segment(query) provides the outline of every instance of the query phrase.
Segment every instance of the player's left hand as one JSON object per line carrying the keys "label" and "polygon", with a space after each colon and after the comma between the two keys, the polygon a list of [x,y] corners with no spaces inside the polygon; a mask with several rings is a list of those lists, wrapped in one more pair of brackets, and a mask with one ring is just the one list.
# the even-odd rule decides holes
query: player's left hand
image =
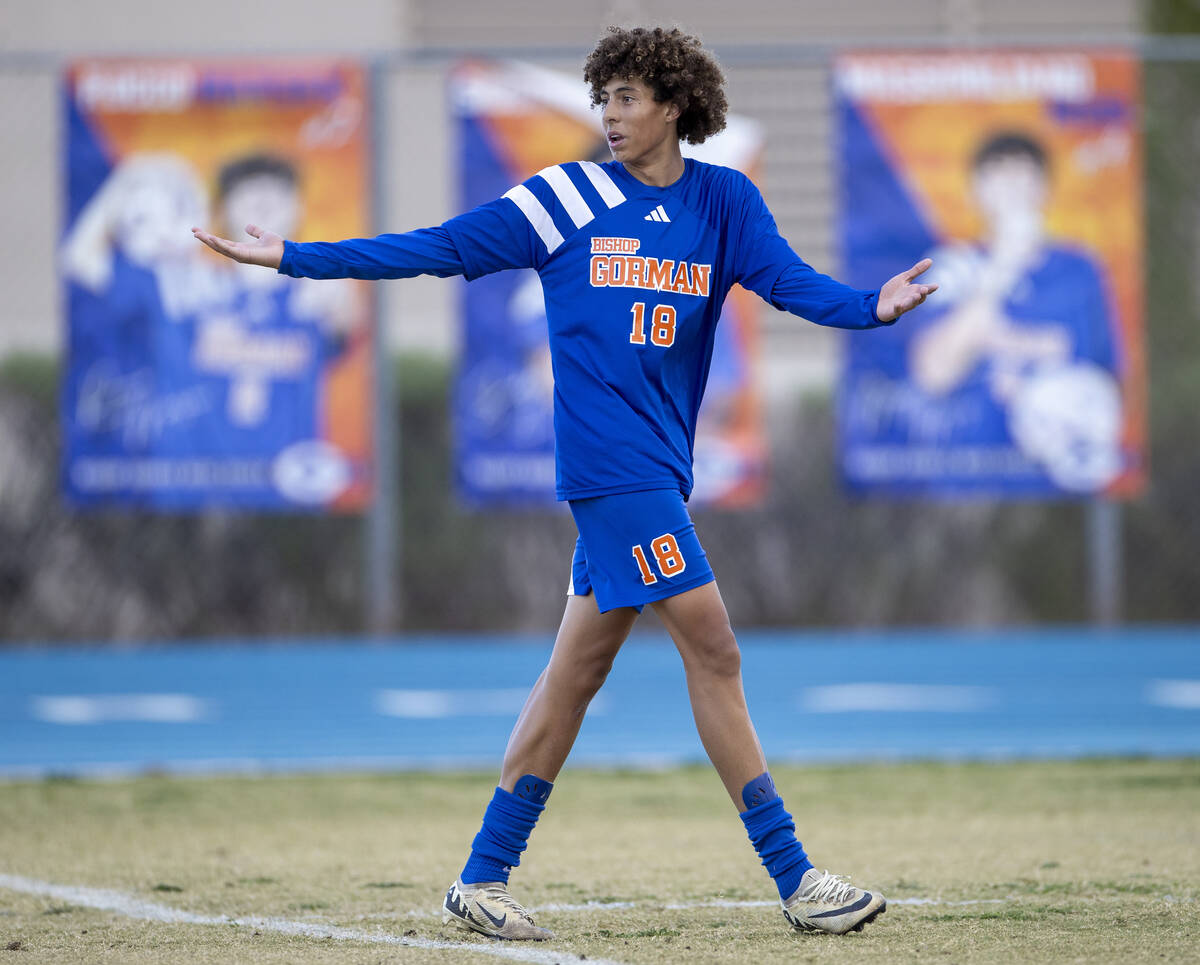
{"label": "player's left hand", "polygon": [[906,271],[898,274],[885,283],[881,289],[876,312],[878,319],[882,322],[890,322],[924,302],[927,296],[938,289],[938,285],[915,283],[914,279],[929,269],[933,261],[926,257]]}

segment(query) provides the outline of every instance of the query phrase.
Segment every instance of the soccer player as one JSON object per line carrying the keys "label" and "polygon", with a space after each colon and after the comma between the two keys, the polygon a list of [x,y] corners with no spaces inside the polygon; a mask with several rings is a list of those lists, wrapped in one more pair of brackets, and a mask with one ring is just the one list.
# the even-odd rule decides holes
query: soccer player
{"label": "soccer player", "polygon": [[[1052,235],[1046,214],[1053,187],[1049,159],[1042,144],[1019,129],[993,133],[978,147],[971,164],[971,198],[985,227],[980,240],[945,244],[933,252],[945,283],[936,308],[906,334],[908,367],[922,398],[908,408],[910,421],[882,430],[875,443],[903,448],[923,445],[933,431],[946,451],[989,450],[1009,460],[1011,478],[1004,485],[1031,491],[1097,491],[1113,481],[1129,463],[1122,450],[1121,351],[1102,268],[1089,252]],[[944,483],[960,487],[996,486],[995,470],[974,469],[944,476]]]}
{"label": "soccer player", "polygon": [[676,29],[611,29],[590,55],[583,70],[613,158],[609,163],[571,162],[547,168],[498,199],[434,228],[335,243],[296,244],[251,224],[252,243],[236,243],[196,229],[197,238],[229,257],[308,277],[400,278],[422,273],[471,279],[507,268],[535,268],[544,287],[555,382],[557,496],[569,505],[579,530],[565,611],[548,665],[536,682],[508,741],[501,776],[463,870],[444,898],[443,919],[500,939],[551,938],[507,891],[509,872],[518,862],[593,698],[643,607],[652,604],[681,653],[698,733],[762,861],[778,887],[785,917],[795,929],[842,933],[861,927],[886,909],[885,899],[811,866],[772,780],[743,697],[739,650],[716,582],[685,505],[692,488],[692,445],[721,305],[733,283],[740,283],[776,306],[821,324],[860,329],[886,324],[920,304],[935,287],[915,280],[930,264],[921,262],[872,291],[853,290],[813,271],[785,243],[754,184],[734,170],[683,159],[679,142],[699,143],[724,128],[727,106],[721,69],[697,39]]}
{"label": "soccer player", "polygon": [[944,246],[940,269],[954,265],[957,285],[948,286],[939,300],[942,311],[926,319],[923,330],[913,337],[910,352],[914,382],[931,397],[945,397],[968,383],[985,384],[990,400],[972,400],[982,410],[1009,401],[1024,375],[1037,368],[1084,359],[1114,374],[1120,366],[1101,269],[1087,253],[1049,237],[1046,214],[1051,188],[1049,161],[1042,145],[1021,131],[1006,131],[991,136],[978,148],[971,165],[972,198],[986,227],[982,242]]}

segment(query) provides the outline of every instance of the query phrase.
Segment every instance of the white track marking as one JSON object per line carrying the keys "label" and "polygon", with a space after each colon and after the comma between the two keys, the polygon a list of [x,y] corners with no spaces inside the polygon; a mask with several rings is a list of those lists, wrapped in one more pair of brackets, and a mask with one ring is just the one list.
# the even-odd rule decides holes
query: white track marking
{"label": "white track marking", "polygon": [[1146,699],[1149,704],[1175,709],[1190,710],[1200,710],[1200,680],[1190,679],[1161,679],[1152,681],[1147,688]]}
{"label": "white track marking", "polygon": [[863,683],[857,683],[810,687],[803,690],[798,701],[801,709],[810,713],[833,713],[875,711],[908,712],[961,712],[976,711],[996,703],[998,697],[991,688],[968,686],[881,683]]}
{"label": "white track marking", "polygon": [[31,714],[34,719],[50,723],[68,725],[86,725],[114,722],[190,723],[213,717],[211,702],[186,694],[164,693],[147,694],[72,695],[33,696]]}
{"label": "white track marking", "polygon": [[520,712],[528,695],[528,690],[524,688],[503,689],[383,689],[375,692],[373,701],[376,712],[382,715],[407,719],[438,719],[474,716],[510,716]]}
{"label": "white track marking", "polygon": [[[482,943],[442,941],[395,935],[277,918],[213,916],[200,915],[142,899],[137,896],[111,890],[56,884],[8,874],[0,874],[0,888],[27,894],[47,896],[75,905],[114,912],[138,920],[178,924],[237,926],[301,937],[472,953],[540,965],[559,963],[582,963],[585,959],[568,952],[544,950],[495,942]],[[585,960],[592,965],[621,965],[615,961],[589,958]]]}
{"label": "white track marking", "polygon": [[[383,689],[375,691],[373,697],[373,708],[379,715],[408,719],[439,719],[493,716],[515,717],[522,709],[529,694],[528,688],[489,689],[485,688],[463,688],[459,689]],[[608,713],[608,704],[601,694],[596,696],[587,710],[591,717]]]}

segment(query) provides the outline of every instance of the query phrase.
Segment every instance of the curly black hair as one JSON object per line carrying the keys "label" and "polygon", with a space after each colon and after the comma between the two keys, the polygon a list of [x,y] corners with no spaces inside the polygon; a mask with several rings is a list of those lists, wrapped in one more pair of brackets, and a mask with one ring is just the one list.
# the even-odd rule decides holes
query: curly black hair
{"label": "curly black hair", "polygon": [[985,164],[996,159],[1017,156],[1024,156],[1045,172],[1049,166],[1046,150],[1039,142],[1023,132],[1014,130],[996,133],[989,137],[977,150],[972,161],[972,168],[977,170]]}
{"label": "curly black hair", "polygon": [[593,105],[600,104],[604,86],[615,78],[638,79],[650,87],[657,102],[672,101],[680,110],[677,128],[679,139],[697,145],[725,128],[728,103],[724,90],[725,76],[713,55],[703,48],[699,38],[685,34],[677,28],[621,28],[613,26],[589,55],[584,66],[584,79],[589,85]]}
{"label": "curly black hair", "polygon": [[287,159],[277,155],[266,153],[257,153],[238,157],[228,162],[219,170],[217,178],[217,198],[223,200],[243,181],[253,177],[268,175],[285,182],[291,187],[296,187],[299,180],[298,172],[295,165]]}

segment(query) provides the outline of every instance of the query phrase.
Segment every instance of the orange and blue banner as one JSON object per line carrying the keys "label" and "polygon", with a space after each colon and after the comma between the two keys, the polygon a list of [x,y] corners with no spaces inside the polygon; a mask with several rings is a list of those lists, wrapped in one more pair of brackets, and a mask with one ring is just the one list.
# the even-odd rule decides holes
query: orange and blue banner
{"label": "orange and blue banner", "polygon": [[318,60],[265,61],[104,59],[80,61],[67,68],[64,85],[65,223],[59,259],[66,312],[67,363],[62,383],[63,487],[76,505],[126,504],[177,512],[216,506],[277,510],[358,510],[369,501],[372,485],[371,414],[371,298],[363,282],[299,280],[222,259],[191,238],[193,224],[242,240],[247,222],[293,238],[341,238],[369,234],[369,102],[365,71],[356,64]]}
{"label": "orange and blue banner", "polygon": [[[544,300],[536,271],[507,271],[473,280],[462,292],[463,336],[454,403],[455,457],[459,495],[471,506],[552,504],[555,497],[553,388]],[[525,63],[473,61],[460,64],[451,79],[451,96],[459,139],[459,210],[492,201],[547,166],[571,160],[609,161],[611,156],[601,130],[599,114],[590,107],[586,86],[580,80]],[[762,500],[768,463],[761,399],[754,375],[758,360],[758,298],[736,286],[729,295],[719,324],[704,403],[699,416],[694,450],[695,502],[723,506],[749,506]],[[699,147],[684,146],[684,154],[742,170],[754,178],[762,161],[762,136],[758,126],[744,117],[730,116],[727,130]]]}
{"label": "orange and blue banner", "polygon": [[887,330],[849,334],[838,407],[841,472],[850,491],[899,495],[1031,497],[1088,496],[1128,497],[1143,487],[1147,472],[1146,385],[1143,331],[1141,100],[1139,62],[1125,51],[1001,51],[849,53],[836,59],[834,85],[839,137],[840,232],[846,282],[872,288],[924,257],[934,260],[926,279],[941,286],[925,304]]}

